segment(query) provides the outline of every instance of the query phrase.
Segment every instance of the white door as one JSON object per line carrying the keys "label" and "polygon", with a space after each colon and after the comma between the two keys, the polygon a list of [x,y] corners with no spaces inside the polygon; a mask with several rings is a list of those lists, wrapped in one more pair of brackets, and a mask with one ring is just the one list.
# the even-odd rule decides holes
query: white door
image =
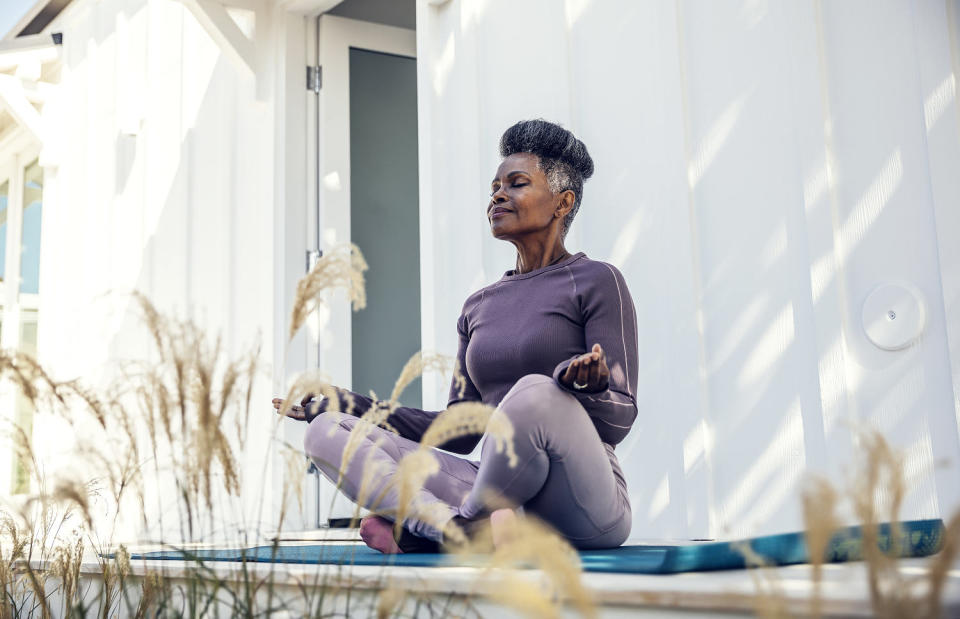
{"label": "white door", "polygon": [[[319,17],[319,58],[322,74],[319,109],[319,227],[321,252],[338,244],[352,242],[359,246],[370,267],[366,274],[367,308],[354,313],[345,297],[337,294],[329,306],[330,315],[319,335],[319,366],[335,384],[366,394],[373,390],[381,397],[387,397],[405,361],[420,348],[419,213],[418,196],[415,31],[326,15]],[[321,479],[319,521],[323,524],[330,517],[348,517],[354,512],[351,504],[335,494],[332,485]],[[404,404],[420,406],[420,384],[410,386],[402,399]]]}

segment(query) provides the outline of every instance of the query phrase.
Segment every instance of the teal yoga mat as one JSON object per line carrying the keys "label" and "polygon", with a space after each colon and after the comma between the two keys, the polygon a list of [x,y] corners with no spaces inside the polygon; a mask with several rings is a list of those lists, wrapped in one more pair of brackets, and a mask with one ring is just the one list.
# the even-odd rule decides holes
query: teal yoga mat
{"label": "teal yoga mat", "polygon": [[[607,550],[586,550],[578,552],[584,569],[588,572],[660,574],[745,568],[746,564],[741,548],[746,544],[770,565],[785,565],[806,563],[809,559],[804,533],[788,533],[747,539],[737,542],[719,542],[661,545],[629,545]],[[320,544],[314,545],[188,550],[168,550],[136,554],[131,554],[131,559],[158,560],[276,562],[276,563],[432,567],[482,565],[485,557],[436,554],[413,554],[385,555],[359,544]],[[878,545],[883,552],[895,557],[922,557],[937,553],[943,544],[944,526],[941,519],[899,522],[902,534],[896,547],[889,523],[879,527]],[[826,558],[828,562],[857,561],[863,558],[862,527],[849,527],[835,532],[828,546]]]}

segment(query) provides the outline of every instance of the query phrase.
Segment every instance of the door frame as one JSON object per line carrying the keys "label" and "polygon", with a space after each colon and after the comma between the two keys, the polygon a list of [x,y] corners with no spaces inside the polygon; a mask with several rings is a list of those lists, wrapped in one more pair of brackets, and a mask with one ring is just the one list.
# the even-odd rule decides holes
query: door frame
{"label": "door frame", "polygon": [[[351,48],[416,58],[416,34],[413,30],[322,14],[318,19],[319,64],[322,69],[322,85],[319,96],[318,135],[318,204],[317,213],[318,247],[322,252],[337,244],[351,242],[350,133],[350,112],[349,53]],[[352,389],[352,312],[349,300],[342,293],[330,295],[317,333],[318,366],[334,384]]]}
{"label": "door frame", "polygon": [[[338,244],[351,242],[350,96],[349,65],[350,49],[354,48],[412,58],[416,58],[416,32],[412,30],[329,15],[319,15],[316,25],[318,64],[322,68],[316,126],[317,159],[316,163],[317,205],[308,215],[308,226],[316,232],[316,247],[321,253]],[[309,346],[316,354],[315,365],[335,385],[352,389],[352,307],[346,295],[337,292],[324,294],[326,305],[321,307],[317,328],[311,330]],[[317,475],[317,525],[323,525],[330,517],[353,517],[356,506],[339,492],[331,482]]]}

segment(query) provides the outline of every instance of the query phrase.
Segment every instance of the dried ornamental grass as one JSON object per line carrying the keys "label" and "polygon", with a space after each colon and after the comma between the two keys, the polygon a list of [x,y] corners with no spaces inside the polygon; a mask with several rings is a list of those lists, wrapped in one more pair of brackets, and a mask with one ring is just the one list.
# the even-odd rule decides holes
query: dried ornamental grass
{"label": "dried ornamental grass", "polygon": [[[866,566],[873,613],[877,617],[932,619],[942,616],[942,598],[945,579],[957,555],[960,537],[960,513],[955,514],[946,525],[941,551],[928,559],[926,573],[916,579],[904,575],[894,554],[904,546],[904,531],[898,525],[900,508],[906,492],[902,454],[892,448],[880,433],[862,430],[859,435],[862,451],[855,481],[847,492],[838,493],[824,480],[817,480],[804,495],[804,511],[811,561],[814,565],[814,596],[811,602],[811,613],[816,615],[821,612],[821,601],[819,597],[820,564],[823,560],[823,550],[837,529],[835,510],[839,498],[848,498],[861,525],[861,549]],[[881,540],[880,522],[890,522],[889,539]]]}
{"label": "dried ornamental grass", "polygon": [[812,566],[814,588],[811,603],[811,614],[815,617],[821,616],[821,589],[823,566],[828,545],[834,533],[840,526],[836,515],[837,493],[827,480],[820,478],[813,478],[808,487],[802,494],[802,503],[805,533],[809,559]]}
{"label": "dried ornamental grass", "polygon": [[[259,344],[254,344],[247,353],[231,360],[226,359],[219,338],[210,339],[203,329],[189,321],[178,321],[163,316],[143,295],[134,294],[153,342],[157,361],[139,371],[128,371],[124,376],[127,388],[146,423],[149,435],[149,446],[158,476],[160,460],[168,460],[167,467],[174,475],[187,536],[193,537],[202,507],[212,514],[214,507],[214,495],[223,492],[229,497],[239,497],[241,484],[236,451],[244,445],[246,423],[250,414],[252,386],[258,372]],[[236,427],[235,441],[228,433],[227,427]],[[126,417],[133,413],[127,408]]]}
{"label": "dried ornamental grass", "polygon": [[880,522],[886,519],[890,524],[890,550],[899,548],[903,533],[896,523],[905,493],[902,456],[891,448],[882,435],[876,432],[862,432],[860,438],[864,449],[863,462],[851,495],[855,513],[862,524],[862,541],[863,557],[868,567],[868,581],[872,605],[878,616],[897,617],[909,616],[914,609],[910,585],[902,577],[895,558],[880,550]]}
{"label": "dried ornamental grass", "polygon": [[428,371],[438,371],[444,374],[454,362],[451,357],[445,355],[426,353],[418,351],[407,361],[396,382],[390,397],[390,402],[397,402],[400,396],[410,383]]}
{"label": "dried ornamental grass", "polygon": [[[528,515],[516,519],[510,542],[496,548],[485,566],[484,575],[493,599],[533,617],[561,616],[563,602],[570,602],[583,616],[594,617],[598,614],[591,592],[582,583],[582,569],[577,552],[567,541],[547,524],[534,517]],[[468,556],[489,552],[489,532],[480,531],[473,540],[457,548],[455,552]],[[539,583],[515,577],[511,570],[519,564],[526,564],[541,570],[546,577],[546,581]]]}
{"label": "dried ornamental grass", "polygon": [[373,489],[380,481],[389,468],[387,461],[376,456],[383,443],[383,438],[377,437],[373,443],[373,448],[369,450],[367,456],[364,461],[361,480],[357,492],[356,503],[358,507],[365,506],[372,511],[376,511],[382,496],[375,501],[371,501]]}
{"label": "dried ornamental grass", "polygon": [[942,548],[940,552],[932,556],[928,563],[928,587],[926,599],[923,604],[919,605],[925,612],[917,614],[931,619],[943,616],[942,601],[943,589],[946,579],[960,552],[960,512],[954,514],[947,524]]}
{"label": "dried ornamental grass", "polygon": [[427,480],[441,470],[439,463],[430,451],[425,449],[419,449],[404,456],[399,462],[395,476],[398,490],[398,507],[394,525],[395,529],[394,534],[398,537],[404,521],[411,512],[417,511],[421,506],[417,504],[417,495],[424,486]]}
{"label": "dried ornamental grass", "polygon": [[142,578],[141,590],[138,603],[134,615],[135,619],[143,619],[148,616],[155,617],[162,616],[158,608],[158,601],[161,599],[169,599],[170,595],[170,587],[164,578],[159,574],[155,572],[149,572]]}
{"label": "dried ornamental grass", "polygon": [[506,415],[500,410],[480,402],[458,402],[440,413],[424,434],[420,443],[425,446],[438,446],[460,437],[486,433],[487,440],[494,440],[497,453],[506,453],[510,467],[515,467],[518,461],[514,446],[514,429]]}
{"label": "dried ornamental grass", "polygon": [[70,615],[80,601],[78,598],[80,577],[80,569],[83,557],[84,545],[82,539],[77,539],[73,545],[65,544],[54,549],[54,560],[51,572],[60,582],[64,611],[64,615]]}
{"label": "dried ornamental grass", "polygon": [[316,310],[321,302],[321,295],[324,291],[336,288],[342,288],[346,290],[355,311],[364,308],[366,304],[365,282],[363,273],[367,270],[368,266],[359,248],[355,244],[335,246],[319,258],[311,271],[298,282],[292,311],[289,338],[292,339],[311,313]]}
{"label": "dried ornamental grass", "polygon": [[56,382],[52,380],[32,356],[24,353],[0,350],[0,376],[10,379],[18,390],[31,404],[35,404],[44,394],[60,397]]}
{"label": "dried ornamental grass", "polygon": [[280,514],[278,520],[278,528],[282,528],[285,519],[287,506],[291,498],[295,498],[299,511],[303,510],[303,484],[292,483],[288,480],[295,480],[301,475],[304,468],[304,455],[302,451],[289,445],[284,445],[283,450],[283,457],[285,469],[284,479],[288,481],[283,485]]}
{"label": "dried ornamental grass", "polygon": [[[351,430],[344,448],[340,465],[340,477],[338,481],[338,487],[342,482],[343,476],[356,453],[362,445],[371,435],[375,427],[381,427],[388,431],[398,434],[397,430],[390,425],[387,420],[394,410],[396,406],[390,402],[373,399],[375,403],[360,417]],[[330,432],[335,432],[337,428],[332,428]]]}
{"label": "dried ornamental grass", "polygon": [[771,567],[767,559],[755,551],[748,541],[740,541],[731,544],[732,549],[742,555],[749,573],[757,592],[753,600],[756,615],[768,619],[777,619],[790,616],[787,607],[785,596],[776,573]]}
{"label": "dried ornamental grass", "polygon": [[378,596],[377,603],[376,614],[378,619],[385,619],[393,615],[395,611],[399,610],[402,606],[406,598],[406,592],[397,584],[393,582],[389,582],[387,587],[381,590]]}

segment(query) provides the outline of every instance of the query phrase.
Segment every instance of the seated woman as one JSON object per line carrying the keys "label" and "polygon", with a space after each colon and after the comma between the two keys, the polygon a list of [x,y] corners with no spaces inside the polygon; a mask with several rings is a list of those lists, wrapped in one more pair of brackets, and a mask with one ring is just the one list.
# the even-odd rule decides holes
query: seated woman
{"label": "seated woman", "polygon": [[[636,317],[631,295],[621,273],[614,266],[566,251],[563,240],[580,206],[584,181],[593,174],[593,162],[583,143],[563,127],[541,120],[522,121],[509,128],[500,139],[501,163],[493,180],[486,212],[494,238],[511,242],[517,249],[516,267],[496,282],[468,296],[458,321],[458,358],[466,386],[452,384],[449,403],[474,400],[498,407],[512,423],[517,466],[511,467],[505,452],[498,452],[492,440],[485,441],[478,463],[435,449],[440,471],[426,481],[417,500],[436,504],[442,516],[440,526],[407,517],[398,546],[388,519],[369,515],[361,524],[361,536],[369,546],[387,553],[418,550],[443,542],[444,521],[467,524],[489,516],[495,541],[514,513],[506,509],[493,510],[488,497],[499,497],[548,522],[577,549],[618,547],[627,539],[631,526],[631,511],[625,480],[613,449],[627,434],[637,414],[636,393],[638,367]],[[368,435],[344,472],[343,491],[356,501],[364,464],[380,459],[385,481],[395,472],[400,458],[418,448],[418,442],[438,412],[399,406],[386,420],[400,435],[377,427]],[[325,475],[336,482],[343,449],[357,417],[311,414],[304,449]],[[481,435],[454,438],[442,448],[459,453],[471,453]],[[395,514],[397,492],[386,492],[376,508]],[[352,393],[359,415],[373,403],[368,397]],[[294,407],[286,414],[301,419],[318,406]]]}

